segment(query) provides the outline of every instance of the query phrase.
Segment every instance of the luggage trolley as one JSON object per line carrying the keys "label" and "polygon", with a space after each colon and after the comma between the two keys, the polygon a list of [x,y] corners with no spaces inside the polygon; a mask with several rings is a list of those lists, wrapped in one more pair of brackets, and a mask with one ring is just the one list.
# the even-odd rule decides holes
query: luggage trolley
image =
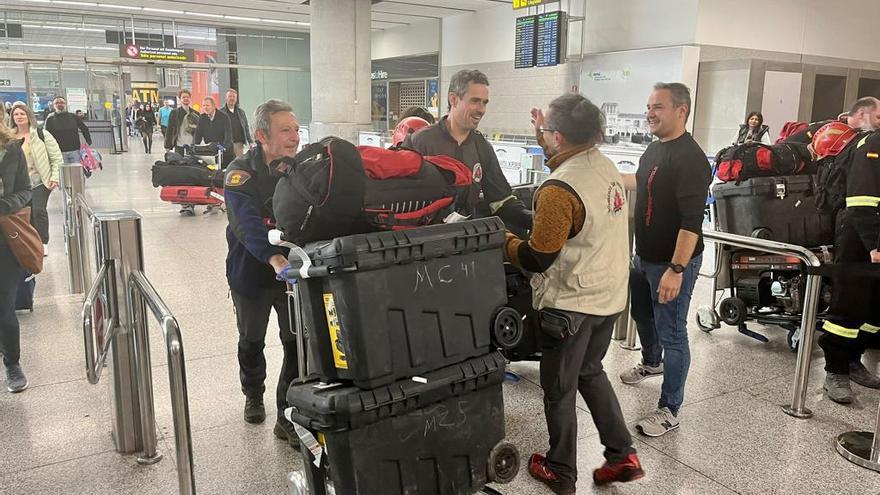
{"label": "luggage trolley", "polygon": [[[740,333],[766,343],[767,337],[748,328],[749,322],[780,327],[787,331],[787,344],[793,352],[798,348],[806,282],[806,267],[798,258],[726,246],[716,243],[713,271],[699,275],[711,279],[713,285],[710,305],[699,307],[695,316],[695,322],[702,331],[709,333],[721,327],[721,323],[736,327]],[[716,230],[747,236],[796,244],[804,241],[823,263],[830,263],[832,259],[833,219],[823,218],[812,207],[812,197],[806,197],[807,191],[799,191],[797,187],[812,180],[810,176],[785,176],[750,179],[740,184],[716,184],[713,188],[714,200],[708,205],[709,223]],[[830,303],[830,284],[825,278],[821,290],[818,323]],[[805,209],[796,216],[785,211],[799,209],[802,203]]]}
{"label": "luggage trolley", "polygon": [[[205,145],[184,146],[184,156],[196,156],[205,162],[219,177],[219,187],[216,181],[212,186],[163,186],[159,197],[164,201],[185,206],[206,206],[210,207],[202,214],[209,214],[217,210],[225,212],[225,201],[222,183],[223,173],[222,160],[225,149],[220,144],[213,143]],[[188,214],[193,217],[194,212]]]}
{"label": "luggage trolley", "polygon": [[[473,469],[481,467],[486,470],[486,482],[506,483],[513,480],[519,469],[519,453],[514,445],[496,439],[503,436],[504,422],[498,416],[503,409],[501,388],[505,360],[497,352],[469,360],[459,365],[470,374],[466,381],[455,381],[455,366],[370,390],[363,390],[345,382],[323,383],[310,368],[312,346],[306,340],[318,337],[306,328],[303,298],[312,297],[304,293],[303,279],[328,276],[331,270],[326,266],[314,266],[305,250],[283,240],[282,232],[274,230],[268,235],[272,244],[289,247],[291,267],[286,274],[290,328],[295,332],[300,378],[293,383],[287,401],[295,394],[308,397],[312,415],[294,406],[284,413],[294,426],[300,439],[304,470],[288,473],[289,495],[333,495],[347,493],[371,493],[362,483],[386,484],[383,474],[374,469],[385,463],[371,459],[371,454],[391,456],[393,452],[405,452],[413,448],[423,448],[426,441],[447,442],[455,451],[438,453],[438,458],[468,459],[464,470],[457,462],[444,467],[453,469],[444,475],[457,480],[470,480],[474,475]],[[472,435],[450,434],[442,428],[447,414],[464,415],[472,410],[493,413],[492,419],[478,417],[464,423],[456,423],[455,428],[469,431]],[[439,383],[454,387],[475,387],[472,393],[436,402],[431,398],[440,395]],[[400,493],[422,493],[415,478],[399,481],[407,487]],[[485,448],[487,457],[483,460],[460,456],[464,447],[470,455],[481,448]],[[457,485],[453,493],[474,493],[469,481],[467,486]],[[487,495],[502,495],[493,488],[484,485],[476,489]],[[483,386],[494,382],[494,387]]]}

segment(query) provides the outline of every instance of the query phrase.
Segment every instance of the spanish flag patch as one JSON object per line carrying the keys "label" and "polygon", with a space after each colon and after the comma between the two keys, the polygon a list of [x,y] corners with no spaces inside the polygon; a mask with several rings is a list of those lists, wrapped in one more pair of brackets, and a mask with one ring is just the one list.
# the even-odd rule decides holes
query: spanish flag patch
{"label": "spanish flag patch", "polygon": [[234,187],[241,186],[247,182],[252,176],[247,172],[242,170],[234,170],[229,172],[226,176],[225,181],[225,187]]}

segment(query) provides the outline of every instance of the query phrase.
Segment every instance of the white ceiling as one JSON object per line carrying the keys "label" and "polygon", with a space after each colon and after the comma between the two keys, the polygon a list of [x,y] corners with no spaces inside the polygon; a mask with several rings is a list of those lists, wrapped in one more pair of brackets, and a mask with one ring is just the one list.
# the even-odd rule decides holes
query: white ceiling
{"label": "white ceiling", "polygon": [[[50,11],[56,13],[99,13],[106,15],[125,17],[132,15],[138,18],[149,17],[173,18],[179,22],[234,26],[252,26],[259,25],[279,29],[284,22],[290,29],[307,30],[310,7],[306,0],[153,0],[146,2],[138,0],[1,0],[12,9]],[[372,13],[372,29],[382,30],[434,19],[473,12],[479,10],[511,4],[513,0],[373,0]],[[265,23],[267,19],[282,21],[273,25]],[[188,14],[192,12],[207,14],[203,16]],[[144,5],[148,6],[147,10],[141,9]],[[294,23],[301,23],[298,28]]]}

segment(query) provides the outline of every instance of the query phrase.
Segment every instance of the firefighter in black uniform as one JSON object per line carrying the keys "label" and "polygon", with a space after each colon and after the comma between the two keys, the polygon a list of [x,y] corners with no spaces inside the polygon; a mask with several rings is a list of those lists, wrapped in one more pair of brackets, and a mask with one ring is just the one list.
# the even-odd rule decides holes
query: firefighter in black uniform
{"label": "firefighter in black uniform", "polygon": [[[827,374],[824,387],[829,399],[846,405],[854,400],[850,380],[869,388],[880,388],[880,379],[861,364],[861,357],[866,347],[876,347],[880,340],[880,282],[866,278],[852,278],[844,274],[833,277],[832,301],[819,343],[825,354]],[[880,263],[880,163],[880,134],[874,132],[859,139],[847,170],[846,209],[839,217],[835,243],[835,263]]]}
{"label": "firefighter in black uniform", "polygon": [[481,192],[491,214],[499,216],[511,231],[524,234],[532,228],[532,211],[520,200],[514,196],[511,187],[504,176],[494,149],[476,128],[485,113],[489,99],[489,84],[486,75],[476,70],[462,70],[452,76],[448,94],[448,114],[432,125],[408,136],[402,146],[425,155],[446,155],[457,159],[472,169],[473,185],[466,209],[466,215],[473,216],[478,208]]}
{"label": "firefighter in black uniform", "polygon": [[277,417],[274,433],[278,438],[286,440],[293,446],[298,446],[298,440],[293,427],[283,416],[283,411],[287,406],[286,395],[290,382],[297,378],[297,356],[294,336],[291,332],[285,284],[276,279],[276,274],[288,267],[287,250],[269,243],[268,232],[274,222],[271,200],[277,183],[281,175],[275,164],[278,158],[295,156],[299,143],[299,125],[290,105],[277,100],[270,100],[257,108],[255,115],[255,141],[259,144],[231,163],[225,175],[225,196],[229,225],[227,229],[228,254],[227,259],[227,276],[235,309],[239,336],[238,351],[241,385],[245,397],[244,420],[250,423],[262,423],[266,418],[262,395],[265,391],[266,363],[263,351],[271,310],[275,309],[279,326],[284,358],[276,392]]}

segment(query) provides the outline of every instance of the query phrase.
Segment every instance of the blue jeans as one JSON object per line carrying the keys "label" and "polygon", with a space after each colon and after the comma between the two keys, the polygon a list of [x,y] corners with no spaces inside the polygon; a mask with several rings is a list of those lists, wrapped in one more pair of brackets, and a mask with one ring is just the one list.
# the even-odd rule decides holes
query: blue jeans
{"label": "blue jeans", "polygon": [[680,292],[675,300],[662,304],[658,303],[658,290],[661,278],[669,266],[665,264],[643,262],[636,256],[634,260],[634,267],[630,274],[631,306],[631,313],[636,323],[642,348],[643,364],[650,366],[664,365],[664,378],[658,408],[667,407],[676,415],[684,400],[684,389],[690,362],[690,354],[687,331],[687,317],[693,291],[702,262],[702,254],[692,259],[687,265],[683,274]]}

